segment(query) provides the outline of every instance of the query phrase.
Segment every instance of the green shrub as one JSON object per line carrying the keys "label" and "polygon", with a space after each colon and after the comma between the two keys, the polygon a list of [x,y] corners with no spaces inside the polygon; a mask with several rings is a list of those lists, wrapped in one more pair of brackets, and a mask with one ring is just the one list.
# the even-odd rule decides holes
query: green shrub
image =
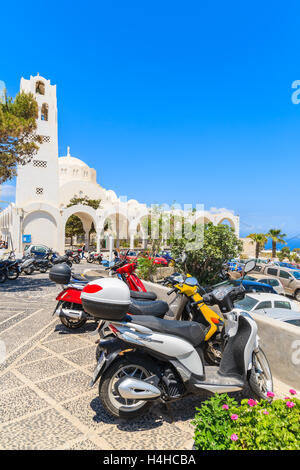
{"label": "green shrub", "polygon": [[[278,399],[269,401],[265,400],[258,401],[246,399],[242,400],[240,405],[226,394],[216,394],[202,404],[201,408],[197,408],[197,413],[193,422],[195,429],[194,439],[196,450],[224,450],[228,449],[237,450],[291,450],[300,449],[300,400],[295,398]],[[290,390],[291,395],[296,391]]]}
{"label": "green shrub", "polygon": [[153,276],[156,274],[157,270],[157,265],[153,263],[154,262],[147,257],[142,257],[137,259],[138,268],[137,273],[139,277],[145,280],[153,280]]}

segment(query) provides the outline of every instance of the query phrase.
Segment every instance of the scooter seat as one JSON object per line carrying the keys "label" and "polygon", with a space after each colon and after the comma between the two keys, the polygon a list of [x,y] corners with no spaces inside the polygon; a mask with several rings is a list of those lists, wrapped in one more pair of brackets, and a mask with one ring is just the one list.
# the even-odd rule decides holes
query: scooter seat
{"label": "scooter seat", "polygon": [[146,292],[134,291],[130,291],[130,296],[132,299],[139,300],[149,300],[153,301],[157,299],[157,295],[153,292]]}
{"label": "scooter seat", "polygon": [[128,313],[137,316],[149,316],[161,318],[165,315],[169,309],[168,303],[160,300],[149,302],[140,302],[133,299],[128,309]]}
{"label": "scooter seat", "polygon": [[205,338],[206,331],[204,326],[196,322],[190,321],[192,322],[184,321],[168,320],[157,318],[154,316],[144,316],[136,315],[130,318],[131,322],[135,323],[139,325],[147,327],[154,331],[168,334],[183,338],[189,342],[195,347],[199,346],[203,342]]}

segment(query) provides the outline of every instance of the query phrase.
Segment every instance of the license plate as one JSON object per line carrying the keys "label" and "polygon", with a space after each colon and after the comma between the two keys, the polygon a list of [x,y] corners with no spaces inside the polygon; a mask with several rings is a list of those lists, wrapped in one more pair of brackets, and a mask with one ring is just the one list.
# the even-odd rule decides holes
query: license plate
{"label": "license plate", "polygon": [[92,387],[94,385],[98,378],[101,372],[102,368],[106,361],[105,353],[103,352],[102,352],[97,364],[97,365],[94,371],[93,377],[90,383],[90,387]]}

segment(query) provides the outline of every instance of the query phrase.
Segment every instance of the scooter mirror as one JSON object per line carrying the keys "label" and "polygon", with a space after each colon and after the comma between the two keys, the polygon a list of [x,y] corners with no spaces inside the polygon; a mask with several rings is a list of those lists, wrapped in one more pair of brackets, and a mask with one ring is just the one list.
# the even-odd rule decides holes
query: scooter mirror
{"label": "scooter mirror", "polygon": [[191,286],[197,286],[198,284],[198,282],[196,278],[194,277],[187,277],[185,280],[185,284]]}
{"label": "scooter mirror", "polygon": [[251,271],[255,268],[256,264],[255,260],[251,260],[247,262],[244,267],[244,272],[245,274]]}

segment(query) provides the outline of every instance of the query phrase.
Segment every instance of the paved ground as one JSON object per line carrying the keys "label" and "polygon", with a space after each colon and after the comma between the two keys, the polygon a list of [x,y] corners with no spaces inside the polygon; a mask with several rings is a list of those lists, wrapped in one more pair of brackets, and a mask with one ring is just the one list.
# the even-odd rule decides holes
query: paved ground
{"label": "paved ground", "polygon": [[[7,352],[6,362],[0,366],[0,449],[7,449],[156,449],[192,449],[193,428],[190,422],[195,413],[195,407],[200,405],[202,398],[188,398],[172,405],[174,419],[173,423],[164,408],[157,404],[143,418],[129,423],[111,418],[104,410],[99,399],[97,386],[89,390],[88,386],[95,364],[95,339],[89,333],[94,330],[96,324],[90,323],[82,329],[72,333],[66,329],[52,313],[56,303],[55,296],[59,288],[50,282],[47,275],[36,274],[31,276],[22,276],[16,281],[7,282],[0,286],[1,303],[0,308],[0,341],[5,341]],[[88,265],[80,265],[75,267],[76,272],[83,271]]]}

